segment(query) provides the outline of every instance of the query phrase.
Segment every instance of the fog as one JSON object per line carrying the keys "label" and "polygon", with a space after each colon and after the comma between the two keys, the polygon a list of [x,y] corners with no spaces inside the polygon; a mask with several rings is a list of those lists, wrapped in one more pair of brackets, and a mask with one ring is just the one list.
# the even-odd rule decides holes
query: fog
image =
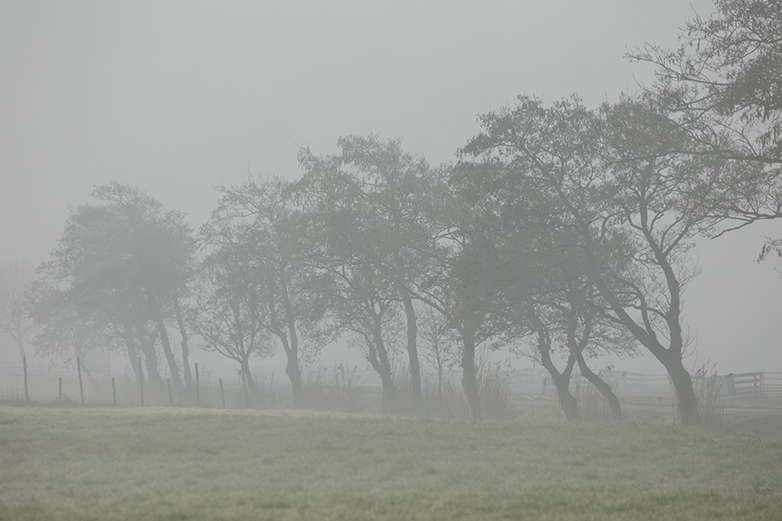
{"label": "fog", "polygon": [[[251,173],[274,174],[295,180],[301,174],[296,157],[303,146],[316,154],[335,154],[338,137],[373,133],[385,138],[402,138],[406,151],[424,156],[432,165],[454,160],[454,152],[479,131],[475,116],[513,102],[518,93],[538,96],[549,102],[577,92],[591,108],[652,80],[651,68],[626,61],[624,53],[649,41],[673,48],[681,24],[694,13],[709,14],[711,2],[629,2],[616,0],[585,3],[564,2],[389,2],[377,5],[360,2],[233,2],[228,5],[202,2],[133,3],[51,2],[4,2],[0,7],[0,256],[40,264],[54,248],[73,207],[85,202],[92,187],[114,180],[135,185],[171,208],[181,209],[194,229],[204,223],[218,200],[214,185],[240,183]],[[755,263],[765,236],[780,237],[781,223],[759,224],[713,241],[701,241],[693,252],[703,269],[685,293],[685,316],[697,360],[711,360],[721,373],[778,369],[778,340],[782,335],[782,280],[777,259]],[[605,360],[623,369],[662,374],[662,368],[648,353],[635,359]],[[357,357],[337,346],[321,353],[325,364]],[[2,358],[15,359],[17,350],[4,338]],[[268,363],[282,367],[284,360],[278,357]],[[198,351],[193,360],[211,360]]]}

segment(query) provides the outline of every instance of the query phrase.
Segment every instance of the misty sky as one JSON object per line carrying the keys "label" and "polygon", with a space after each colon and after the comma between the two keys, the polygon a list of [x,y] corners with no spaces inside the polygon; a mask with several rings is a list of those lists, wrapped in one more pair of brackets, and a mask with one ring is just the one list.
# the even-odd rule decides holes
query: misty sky
{"label": "misty sky", "polygon": [[[72,206],[85,202],[92,187],[115,179],[136,185],[168,206],[186,211],[194,229],[206,220],[217,199],[212,186],[241,182],[249,172],[300,176],[295,154],[305,145],[317,153],[334,153],[340,135],[376,133],[383,138],[403,138],[406,150],[423,155],[434,164],[453,159],[453,152],[478,131],[476,116],[509,103],[520,93],[542,96],[548,102],[577,92],[590,107],[651,80],[651,68],[624,60],[624,52],[649,40],[673,48],[680,26],[696,12],[708,16],[711,2],[678,0],[508,1],[152,2],[48,2],[5,0],[0,4],[0,255],[39,264],[55,246]],[[689,286],[685,304],[691,335],[697,338],[698,359],[716,362],[721,372],[782,370],[782,278],[779,261],[754,263],[765,235],[782,237],[782,222],[773,222],[698,247],[693,253],[703,266],[703,274]],[[662,367],[645,357],[645,361],[621,361],[620,368],[662,373]]]}

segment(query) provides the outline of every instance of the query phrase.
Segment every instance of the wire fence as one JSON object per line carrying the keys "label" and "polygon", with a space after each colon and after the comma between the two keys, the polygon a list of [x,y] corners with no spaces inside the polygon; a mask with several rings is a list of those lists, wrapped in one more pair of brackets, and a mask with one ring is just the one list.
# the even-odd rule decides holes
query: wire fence
{"label": "wire fence", "polygon": [[[236,366],[226,365],[194,366],[189,385],[178,387],[167,374],[149,379],[144,367],[134,368],[125,365],[118,369],[107,362],[84,364],[78,359],[69,365],[53,365],[40,362],[0,362],[0,401],[66,405],[83,404],[113,406],[194,406],[220,408],[277,408],[290,406],[292,402],[290,385],[285,374],[255,374],[255,390],[243,380]],[[314,409],[361,410],[360,402],[379,401],[381,392],[379,381],[374,372],[340,367],[310,371],[304,375]],[[758,372],[715,376],[721,396],[740,398],[748,397],[771,398],[782,397],[782,373]],[[667,399],[674,397],[675,392],[666,374],[647,374],[619,371],[604,371],[601,375],[620,397],[646,396]],[[495,381],[502,381],[510,398],[543,396],[553,400],[556,396],[556,390],[547,371],[541,368],[509,369],[495,375]],[[459,374],[455,371],[444,376],[450,394],[458,391]],[[433,375],[424,375],[425,387],[435,395],[438,383]],[[587,387],[586,380],[575,371],[570,383],[575,389]],[[139,370],[144,377],[138,378]]]}

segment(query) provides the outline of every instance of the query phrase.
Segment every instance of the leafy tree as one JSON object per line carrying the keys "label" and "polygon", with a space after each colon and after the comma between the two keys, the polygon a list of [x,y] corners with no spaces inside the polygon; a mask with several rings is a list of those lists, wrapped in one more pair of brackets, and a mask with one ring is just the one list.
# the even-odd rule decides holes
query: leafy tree
{"label": "leafy tree", "polygon": [[479,347],[502,334],[509,327],[503,315],[498,309],[502,309],[504,291],[519,273],[511,273],[503,264],[504,260],[499,254],[497,245],[490,233],[489,223],[493,217],[482,205],[481,201],[472,200],[458,183],[447,181],[455,175],[451,168],[445,167],[434,173],[429,190],[429,203],[425,208],[423,219],[427,222],[430,233],[429,246],[422,250],[429,258],[425,272],[413,288],[417,298],[441,314],[458,338],[460,345],[460,364],[462,368],[462,384],[473,418],[480,419],[481,413],[476,354]]}
{"label": "leafy tree", "polygon": [[330,251],[331,263],[341,255],[353,265],[365,264],[386,282],[395,300],[402,304],[406,321],[406,346],[416,413],[422,413],[423,402],[417,340],[418,330],[413,288],[422,276],[427,258],[420,252],[429,242],[428,230],[421,224],[421,216],[429,195],[427,185],[430,169],[423,158],[405,153],[399,140],[383,140],[371,135],[366,137],[348,136],[337,141],[342,152],[337,156],[318,157],[306,149],[300,153],[300,162],[307,172],[294,189],[320,227],[314,239],[325,241]]}
{"label": "leafy tree", "polygon": [[[503,338],[513,347],[531,345],[533,352],[531,356],[548,370],[555,384],[563,410],[568,419],[579,419],[578,404],[569,391],[570,378],[576,364],[607,400],[615,417],[622,418],[619,403],[608,384],[587,367],[585,358],[602,351],[626,350],[626,342],[617,342],[619,337],[610,338],[602,333],[616,328],[600,309],[601,302],[588,278],[578,234],[573,232],[563,220],[557,200],[547,193],[530,189],[530,185],[516,179],[511,166],[493,160],[472,162],[463,157],[450,181],[461,186],[462,197],[483,216],[480,230],[484,240],[490,240],[500,259],[495,265],[495,270],[504,272],[503,282],[494,303],[495,324],[504,329]],[[566,364],[562,373],[556,368],[556,352],[564,352]],[[529,342],[528,334],[535,339]]]}
{"label": "leafy tree", "polygon": [[[88,204],[77,207],[69,218],[58,247],[40,269],[44,281],[43,297],[33,305],[33,314],[51,327],[62,328],[65,320],[75,327],[93,322],[110,328],[125,341],[132,366],[136,369],[136,347],[144,353],[150,379],[160,385],[155,344],[159,338],[178,395],[183,401],[188,398],[170,341],[166,323],[172,317],[175,304],[189,275],[194,249],[191,233],[180,212],[164,210],[160,203],[136,188],[118,183],[98,186],[90,195],[101,204]],[[60,307],[67,306],[67,313]]]}
{"label": "leafy tree", "polygon": [[682,322],[682,293],[688,280],[698,271],[687,255],[692,238],[711,233],[723,217],[713,214],[712,196],[724,186],[712,181],[725,175],[719,159],[676,152],[691,138],[678,124],[645,102],[627,99],[616,105],[605,105],[598,114],[585,109],[577,99],[564,100],[547,107],[535,99],[520,97],[518,106],[480,117],[485,131],[472,140],[463,151],[504,167],[492,169],[499,177],[494,183],[537,193],[552,206],[551,215],[560,215],[561,223],[578,236],[587,274],[618,321],[666,367],[676,391],[684,424],[701,423],[690,375],[683,366],[687,338]]}

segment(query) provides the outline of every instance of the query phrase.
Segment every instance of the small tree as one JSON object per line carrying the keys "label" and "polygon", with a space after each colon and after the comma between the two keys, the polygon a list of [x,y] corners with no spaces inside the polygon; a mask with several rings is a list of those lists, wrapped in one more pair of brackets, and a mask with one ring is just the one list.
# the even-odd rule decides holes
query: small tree
{"label": "small tree", "polygon": [[263,406],[263,394],[250,369],[250,357],[271,355],[275,349],[266,325],[268,311],[262,287],[263,281],[254,271],[252,265],[244,264],[242,256],[237,254],[236,248],[224,244],[206,257],[199,281],[198,313],[192,316],[192,329],[203,338],[207,348],[239,363],[246,402]]}
{"label": "small tree", "polygon": [[291,382],[294,406],[304,407],[304,390],[301,373],[299,336],[302,323],[307,320],[306,307],[308,296],[304,290],[309,268],[303,261],[303,253],[306,248],[303,223],[300,214],[285,196],[288,183],[276,178],[256,179],[251,177],[240,185],[219,187],[221,198],[208,224],[203,227],[202,234],[210,243],[219,247],[230,246],[238,257],[236,261],[253,268],[259,297],[265,310],[262,326],[280,341],[287,358],[286,372]]}

